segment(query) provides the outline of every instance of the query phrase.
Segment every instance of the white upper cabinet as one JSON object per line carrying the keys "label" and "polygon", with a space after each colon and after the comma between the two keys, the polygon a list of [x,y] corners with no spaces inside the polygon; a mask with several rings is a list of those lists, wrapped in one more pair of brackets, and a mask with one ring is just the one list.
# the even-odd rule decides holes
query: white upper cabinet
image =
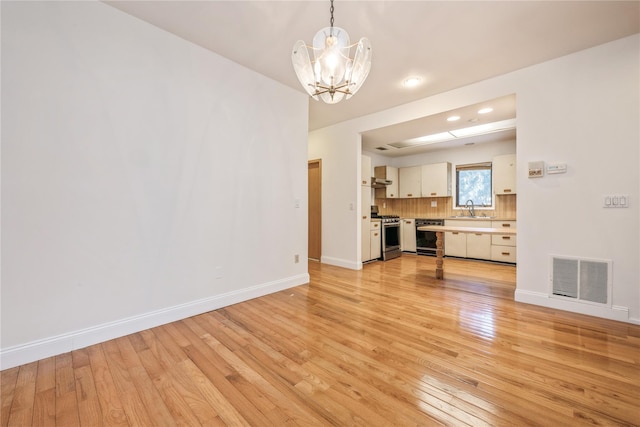
{"label": "white upper cabinet", "polygon": [[422,166],[415,166],[413,167],[409,167],[399,168],[399,198],[416,198],[421,197],[421,186]]}
{"label": "white upper cabinet", "polygon": [[361,185],[366,186],[371,186],[372,168],[372,161],[370,157],[362,155],[361,158]]}
{"label": "white upper cabinet", "polygon": [[446,162],[442,163],[423,165],[421,171],[421,197],[444,197],[451,196],[451,163]]}
{"label": "white upper cabinet", "polygon": [[516,154],[509,154],[507,155],[502,155],[494,157],[492,166],[493,174],[493,187],[495,195],[516,194],[516,182],[517,178],[516,171]]}

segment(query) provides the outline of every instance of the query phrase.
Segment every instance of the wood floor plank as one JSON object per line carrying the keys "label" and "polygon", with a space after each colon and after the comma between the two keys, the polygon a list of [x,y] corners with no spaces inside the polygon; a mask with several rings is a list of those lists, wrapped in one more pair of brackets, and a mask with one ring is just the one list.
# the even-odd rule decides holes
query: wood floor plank
{"label": "wood floor plank", "polygon": [[77,395],[76,390],[76,384],[71,353],[65,353],[55,357],[56,367],[56,401],[55,405],[56,411],[56,423],[67,426],[79,426],[80,424]]}
{"label": "wood floor plank", "polygon": [[129,424],[138,425],[153,425],[153,421],[148,412],[148,408],[142,400],[127,368],[127,366],[121,354],[116,340],[112,340],[101,344],[105,351],[106,360],[116,389]]}
{"label": "wood floor plank", "polygon": [[121,426],[128,425],[128,423],[117,388],[114,382],[102,345],[95,345],[87,348],[91,370],[93,377],[97,395],[101,410],[102,417],[101,424],[105,426]]}
{"label": "wood floor plank", "polygon": [[154,425],[302,426],[355,425],[378,426],[640,426],[640,326],[514,302],[516,271],[514,266],[445,258],[445,280],[434,279],[434,258],[403,254],[399,259],[367,264],[360,272],[319,263],[309,263],[310,283],[58,356],[1,372],[1,425],[99,425],[112,426]]}
{"label": "wood floor plank", "polygon": [[163,399],[153,383],[130,342],[128,337],[122,337],[115,340],[120,353],[121,360],[128,373],[128,376],[133,383],[137,391],[136,395],[140,398],[153,425],[158,426],[170,426],[175,424],[169,411]]}
{"label": "wood floor plank", "polygon": [[8,425],[12,426],[31,425],[33,417],[33,409],[35,397],[35,387],[38,362],[32,362],[19,368],[12,400],[10,412],[8,419]]}
{"label": "wood floor plank", "polygon": [[35,397],[33,412],[33,425],[55,425],[56,421],[56,400],[55,396],[56,390],[56,379],[55,358],[51,357],[38,361],[38,366],[36,382]]}

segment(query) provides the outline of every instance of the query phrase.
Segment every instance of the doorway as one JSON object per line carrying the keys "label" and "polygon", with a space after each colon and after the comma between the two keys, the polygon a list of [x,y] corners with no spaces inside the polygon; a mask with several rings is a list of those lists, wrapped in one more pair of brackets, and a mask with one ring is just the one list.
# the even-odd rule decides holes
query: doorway
{"label": "doorway", "polygon": [[317,159],[308,161],[308,256],[310,260],[320,261],[321,257],[321,244],[322,240],[321,227],[322,223],[321,216],[322,207],[321,203],[322,199],[321,185],[322,177],[322,168],[321,159]]}

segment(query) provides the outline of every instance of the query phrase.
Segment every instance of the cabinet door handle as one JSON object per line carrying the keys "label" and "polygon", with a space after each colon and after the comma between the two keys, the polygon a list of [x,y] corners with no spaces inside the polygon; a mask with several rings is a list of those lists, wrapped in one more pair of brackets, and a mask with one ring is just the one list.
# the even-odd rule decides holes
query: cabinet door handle
{"label": "cabinet door handle", "polygon": [[390,194],[390,197],[394,197],[394,194]]}
{"label": "cabinet door handle", "polygon": [[367,183],[366,179],[365,181],[364,179],[362,182],[362,185],[366,185]]}
{"label": "cabinet door handle", "polygon": [[477,236],[482,236],[482,233],[473,233]]}
{"label": "cabinet door handle", "polygon": [[509,256],[510,254],[510,252],[502,252],[501,254],[505,256]]}
{"label": "cabinet door handle", "polygon": [[502,227],[509,228],[511,227],[511,224],[507,223],[504,223],[503,222]]}
{"label": "cabinet door handle", "polygon": [[378,236],[378,233],[374,233],[374,236]]}
{"label": "cabinet door handle", "polygon": [[412,222],[410,221],[405,221],[406,224],[412,224]]}
{"label": "cabinet door handle", "polygon": [[502,236],[502,239],[505,240],[510,240],[510,236]]}
{"label": "cabinet door handle", "polygon": [[509,193],[513,190],[509,189],[504,189],[503,192],[505,193]]}
{"label": "cabinet door handle", "polygon": [[410,193],[406,195],[409,197],[410,197],[414,196]]}
{"label": "cabinet door handle", "polygon": [[367,219],[367,216],[363,216],[362,219]]}
{"label": "cabinet door handle", "polygon": [[377,227],[380,225],[378,223],[374,223],[374,227],[378,228]]}
{"label": "cabinet door handle", "polygon": [[456,235],[460,233],[458,232],[452,232],[452,234]]}
{"label": "cabinet door handle", "polygon": [[433,192],[429,194],[432,196],[436,196],[438,194],[434,192]]}

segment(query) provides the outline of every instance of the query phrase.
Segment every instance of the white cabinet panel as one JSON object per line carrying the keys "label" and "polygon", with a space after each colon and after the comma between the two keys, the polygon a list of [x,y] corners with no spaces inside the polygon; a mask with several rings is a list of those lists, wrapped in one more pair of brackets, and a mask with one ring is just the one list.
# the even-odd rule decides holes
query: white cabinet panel
{"label": "white cabinet panel", "polygon": [[516,263],[516,248],[513,246],[509,246],[491,245],[491,260],[495,261],[512,263]]}
{"label": "white cabinet panel", "polygon": [[399,168],[399,188],[400,198],[416,198],[421,197],[421,166],[416,166],[410,167]]}
{"label": "white cabinet panel", "polygon": [[381,257],[381,229],[375,229],[370,231],[370,259],[377,259]]}
{"label": "white cabinet panel", "polygon": [[444,238],[445,236],[445,256],[467,257],[466,244],[467,240],[466,235],[467,234],[455,232],[446,232]]}
{"label": "white cabinet panel", "polygon": [[362,262],[369,261],[371,257],[370,232],[371,222],[370,214],[371,210],[371,187],[365,186],[361,186],[361,208],[362,212],[361,221],[361,256]]}
{"label": "white cabinet panel", "polygon": [[442,197],[451,196],[451,163],[442,163],[423,165],[421,168],[421,193],[422,197]]}
{"label": "white cabinet panel", "polygon": [[492,165],[493,177],[493,185],[494,193],[498,195],[509,194],[516,194],[516,183],[517,179],[516,168],[516,154],[509,154],[494,157]]}
{"label": "white cabinet panel", "polygon": [[361,185],[366,186],[371,186],[372,168],[372,162],[370,157],[362,155],[361,158]]}
{"label": "white cabinet panel", "polygon": [[416,232],[415,219],[401,219],[401,250],[408,252],[416,252]]}

